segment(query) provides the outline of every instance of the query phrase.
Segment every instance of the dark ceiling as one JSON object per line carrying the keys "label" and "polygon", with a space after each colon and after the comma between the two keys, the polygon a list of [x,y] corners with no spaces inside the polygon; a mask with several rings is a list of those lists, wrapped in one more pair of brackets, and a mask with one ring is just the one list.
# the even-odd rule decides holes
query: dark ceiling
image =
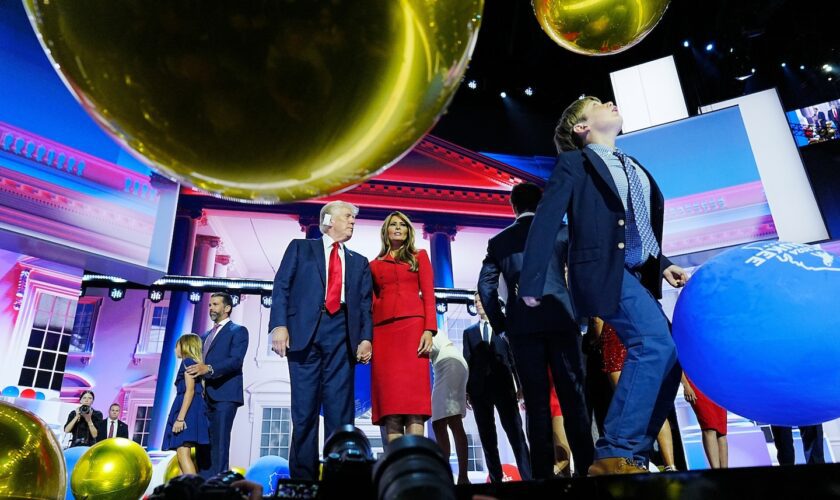
{"label": "dark ceiling", "polygon": [[[694,114],[699,106],[773,87],[778,87],[785,109],[792,109],[840,97],[840,19],[836,0],[814,0],[809,2],[782,0],[673,0],[660,23],[641,43],[622,53],[597,58],[578,55],[556,46],[541,29],[528,0],[486,0],[483,22],[470,67],[449,109],[431,133],[473,150],[522,155],[555,155],[552,139],[554,124],[565,106],[583,93],[613,99],[608,73],[669,55],[674,55],[690,113]],[[734,78],[739,65],[757,69],[752,77],[741,82]],[[823,64],[834,64],[833,79],[822,69]],[[473,79],[479,85],[474,91],[465,85]],[[528,98],[523,91],[531,86],[535,93]],[[709,53],[704,47],[710,42],[716,46]],[[690,40],[690,48],[683,48],[683,40]],[[508,99],[501,99],[500,91],[507,91]]]}

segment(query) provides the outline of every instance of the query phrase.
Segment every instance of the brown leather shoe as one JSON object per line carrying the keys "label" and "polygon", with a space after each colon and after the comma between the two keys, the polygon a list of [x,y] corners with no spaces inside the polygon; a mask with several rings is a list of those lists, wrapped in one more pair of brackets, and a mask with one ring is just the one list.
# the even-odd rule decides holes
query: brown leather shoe
{"label": "brown leather shoe", "polygon": [[629,459],[620,457],[613,457],[597,460],[588,468],[588,476],[595,476],[617,474],[640,474],[649,472],[648,470],[638,465]]}

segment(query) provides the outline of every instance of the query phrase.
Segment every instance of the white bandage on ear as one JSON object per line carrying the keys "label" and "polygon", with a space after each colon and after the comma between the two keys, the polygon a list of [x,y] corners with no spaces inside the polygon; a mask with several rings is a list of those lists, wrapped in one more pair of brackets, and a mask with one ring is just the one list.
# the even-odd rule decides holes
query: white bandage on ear
{"label": "white bandage on ear", "polygon": [[328,213],[324,215],[324,219],[323,220],[322,225],[328,226],[332,226],[332,218],[331,214]]}

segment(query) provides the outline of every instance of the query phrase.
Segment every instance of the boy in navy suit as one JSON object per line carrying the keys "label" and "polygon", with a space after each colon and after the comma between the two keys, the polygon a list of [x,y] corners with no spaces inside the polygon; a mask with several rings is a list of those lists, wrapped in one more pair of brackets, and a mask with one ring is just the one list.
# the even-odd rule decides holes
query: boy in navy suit
{"label": "boy in navy suit", "polygon": [[629,351],[606,418],[604,437],[596,442],[595,461],[588,471],[590,475],[639,473],[646,471],[647,456],[655,438],[673,404],[681,376],[667,319],[656,299],[661,298],[661,282],[663,277],[674,287],[684,286],[688,275],[661,253],[664,210],[664,198],[653,178],[639,163],[615,147],[615,140],[622,128],[622,118],[615,104],[587,96],[572,103],[561,116],[554,136],[560,154],[528,235],[519,292],[525,303],[532,307],[538,305],[545,294],[547,272],[564,215],[568,215],[569,239],[568,261],[570,290],[573,306],[578,317],[598,316],[614,327]]}

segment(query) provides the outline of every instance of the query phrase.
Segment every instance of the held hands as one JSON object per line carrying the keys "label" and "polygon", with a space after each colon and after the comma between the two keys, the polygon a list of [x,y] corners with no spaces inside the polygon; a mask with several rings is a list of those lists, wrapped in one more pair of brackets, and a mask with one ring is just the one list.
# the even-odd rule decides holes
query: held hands
{"label": "held hands", "polygon": [[272,332],[272,350],[281,357],[285,357],[287,349],[290,347],[290,338],[288,328],[284,326],[277,326]]}
{"label": "held hands", "polygon": [[422,357],[429,354],[431,352],[433,344],[433,335],[431,331],[427,330],[423,332],[419,345],[417,352],[417,357]]}
{"label": "held hands", "polygon": [[668,283],[673,287],[678,288],[685,286],[688,279],[688,274],[680,267],[676,265],[671,265],[663,271],[663,276]]}
{"label": "held hands", "polygon": [[185,430],[187,427],[184,421],[180,420],[176,420],[172,427],[172,433],[177,434]]}
{"label": "held hands", "polygon": [[530,307],[536,307],[540,305],[541,301],[540,299],[535,297],[526,296],[521,298],[523,299],[523,300],[526,305]]}
{"label": "held hands", "polygon": [[372,346],[371,342],[367,340],[360,341],[357,351],[357,362],[364,364],[368,364],[371,360],[372,356]]}

